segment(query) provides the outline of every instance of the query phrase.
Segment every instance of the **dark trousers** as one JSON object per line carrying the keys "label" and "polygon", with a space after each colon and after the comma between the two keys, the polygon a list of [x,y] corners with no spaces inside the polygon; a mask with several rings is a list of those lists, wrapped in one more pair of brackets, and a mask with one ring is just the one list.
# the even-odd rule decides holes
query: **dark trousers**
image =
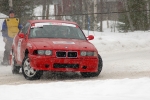
{"label": "dark trousers", "polygon": [[7,41],[5,44],[5,49],[3,58],[3,62],[9,62],[10,54],[10,52],[12,48],[12,41]]}

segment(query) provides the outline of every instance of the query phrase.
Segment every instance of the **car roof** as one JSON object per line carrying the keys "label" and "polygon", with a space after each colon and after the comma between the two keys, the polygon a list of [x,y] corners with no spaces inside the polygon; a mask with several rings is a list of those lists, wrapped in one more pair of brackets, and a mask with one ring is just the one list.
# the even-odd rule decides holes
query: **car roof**
{"label": "car roof", "polygon": [[79,25],[77,23],[70,21],[57,20],[28,20],[28,22],[32,24],[33,23],[44,23],[42,22],[46,23],[44,22],[50,22],[61,23],[65,23]]}

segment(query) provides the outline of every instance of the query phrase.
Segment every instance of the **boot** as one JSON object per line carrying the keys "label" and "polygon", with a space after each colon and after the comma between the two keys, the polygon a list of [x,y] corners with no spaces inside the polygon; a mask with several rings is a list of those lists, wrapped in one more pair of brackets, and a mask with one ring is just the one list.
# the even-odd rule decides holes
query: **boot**
{"label": "boot", "polygon": [[3,62],[5,61],[1,62],[1,65],[6,65],[4,66],[9,65],[9,62]]}

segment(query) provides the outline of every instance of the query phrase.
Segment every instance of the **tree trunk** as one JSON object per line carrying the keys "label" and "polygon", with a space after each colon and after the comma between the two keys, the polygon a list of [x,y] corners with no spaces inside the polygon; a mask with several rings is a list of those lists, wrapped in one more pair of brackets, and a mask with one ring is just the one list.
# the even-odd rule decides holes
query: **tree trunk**
{"label": "tree trunk", "polygon": [[149,2],[150,4],[149,0],[146,0],[147,4],[147,8],[146,6],[147,10],[147,17],[149,28],[150,26],[150,10],[149,12],[150,8]]}
{"label": "tree trunk", "polygon": [[[86,20],[85,20],[85,23],[87,22],[87,30],[90,30],[90,15],[88,15],[90,13],[90,10],[89,9],[91,9],[89,7],[90,4],[89,4],[89,0],[87,0],[85,3],[86,3],[86,9],[88,10],[86,12],[89,13],[86,15]],[[89,31],[88,31],[89,32]],[[89,34],[89,33],[88,33]]]}
{"label": "tree trunk", "polygon": [[100,18],[100,32],[103,32],[103,28],[102,30],[103,26],[103,13],[102,15],[103,11],[103,0],[100,0],[100,10],[101,8],[100,13],[101,13]]}
{"label": "tree trunk", "polygon": [[127,17],[129,22],[130,28],[133,33],[134,30],[133,23],[131,19],[128,7],[127,2],[127,0],[124,0],[124,5],[127,12],[126,15],[127,13]]}
{"label": "tree trunk", "polygon": [[[85,29],[85,16],[86,15],[82,15],[82,29]],[[85,0],[82,0],[82,13],[84,14],[85,12]]]}
{"label": "tree trunk", "polygon": [[[97,31],[97,14],[94,14],[94,31]],[[94,13],[97,13],[97,0],[94,0]]]}
{"label": "tree trunk", "polygon": [[107,28],[109,28],[109,24],[110,14],[110,5],[107,0],[106,0],[107,4],[107,17],[106,15],[107,19],[106,17],[107,23]]}
{"label": "tree trunk", "polygon": [[47,7],[45,8],[47,8],[46,13],[46,19],[49,19],[49,12],[50,6],[49,8],[49,3],[47,3]]}
{"label": "tree trunk", "polygon": [[43,1],[43,6],[42,15],[42,19],[45,19],[45,15],[46,7],[46,0]]}

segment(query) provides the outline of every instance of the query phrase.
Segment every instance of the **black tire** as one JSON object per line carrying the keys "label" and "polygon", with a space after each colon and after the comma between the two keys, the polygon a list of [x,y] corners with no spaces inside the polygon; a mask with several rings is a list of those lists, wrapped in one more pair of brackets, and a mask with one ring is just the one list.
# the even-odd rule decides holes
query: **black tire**
{"label": "black tire", "polygon": [[16,66],[16,62],[13,52],[12,54],[11,61],[12,73],[15,74],[19,74],[20,68],[20,66]]}
{"label": "black tire", "polygon": [[101,71],[103,66],[103,62],[101,57],[98,53],[99,62],[98,64],[98,68],[97,72],[81,72],[81,75],[84,77],[95,77],[99,75]]}
{"label": "black tire", "polygon": [[22,72],[24,76],[27,80],[32,80],[41,79],[39,78],[43,75],[43,71],[34,70],[30,65],[30,62],[28,57],[25,57],[22,65]]}

